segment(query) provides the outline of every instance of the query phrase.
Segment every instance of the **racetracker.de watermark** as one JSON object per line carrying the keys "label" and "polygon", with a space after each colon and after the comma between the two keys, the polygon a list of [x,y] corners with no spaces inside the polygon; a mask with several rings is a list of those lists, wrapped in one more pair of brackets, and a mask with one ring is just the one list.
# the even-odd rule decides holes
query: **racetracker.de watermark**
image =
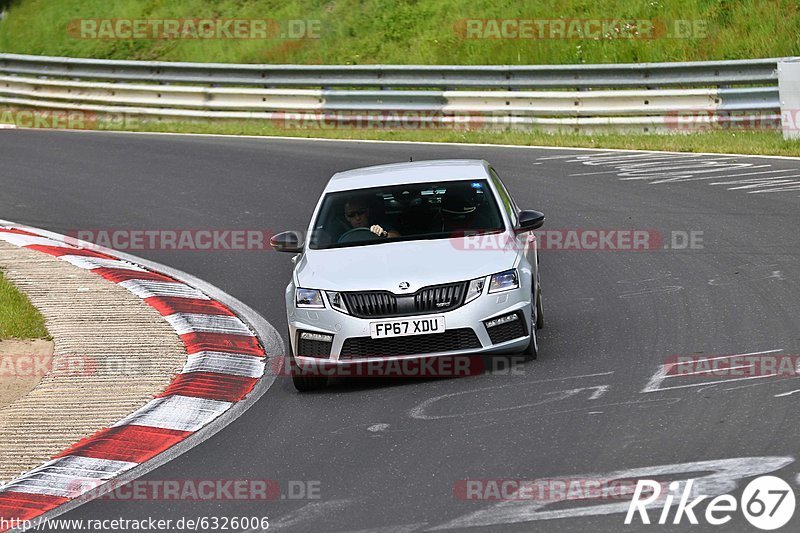
{"label": "racetracker.de watermark", "polygon": [[67,232],[66,243],[81,246],[92,245],[124,251],[159,250],[182,251],[258,251],[271,250],[269,242],[274,233],[259,229],[231,229],[209,228],[207,229],[72,229]]}
{"label": "racetracker.de watermark", "polygon": [[767,111],[734,110],[714,109],[691,109],[668,112],[664,117],[664,124],[667,129],[680,132],[715,131],[796,131],[800,128],[800,109],[786,109]]}
{"label": "racetracker.de watermark", "polygon": [[271,122],[276,128],[292,130],[334,130],[338,129],[381,130],[472,130],[481,129],[490,125],[486,117],[478,113],[464,112],[410,111],[390,111],[386,112],[362,113],[338,112],[317,113],[313,112],[276,112],[271,114]]}
{"label": "racetracker.de watermark", "polygon": [[249,501],[292,500],[320,500],[321,481],[317,480],[234,479],[192,479],[152,480],[138,479],[128,482],[93,480],[78,480],[69,484],[68,491],[71,495],[85,500],[100,499],[118,501]]}
{"label": "racetracker.de watermark", "polygon": [[87,355],[71,354],[53,356],[45,354],[2,354],[0,358],[0,381],[18,378],[25,378],[42,377],[46,375],[64,377],[83,377],[97,374],[101,367],[108,369],[112,368],[108,363],[112,360],[100,361],[95,357]]}
{"label": "racetracker.de watermark", "polygon": [[612,18],[542,18],[530,19],[508,18],[494,18],[488,19],[468,18],[457,21],[454,26],[454,31],[458,36],[468,39],[559,40],[564,39],[587,40],[618,40],[685,39],[698,39],[708,37],[709,30],[707,21],[702,19],[676,19],[672,20],[658,19]]}
{"label": "racetracker.de watermark", "polygon": [[297,374],[308,376],[334,378],[457,378],[481,375],[488,372],[494,375],[525,375],[525,358],[521,356],[511,356],[502,358],[473,355],[426,357],[422,354],[413,358],[387,359],[385,355],[376,354],[372,356],[365,354],[356,359],[344,358],[338,362],[325,358],[304,357],[302,361],[292,360],[290,365],[283,365],[281,359],[277,358],[272,359],[266,373],[273,375],[287,377]]}
{"label": "racetracker.de watermark", "polygon": [[[536,230],[534,233],[539,251],[591,251],[638,252],[664,250],[696,250],[704,248],[703,231],[697,230],[674,230],[667,232],[651,229],[603,228],[568,228],[559,229]],[[450,238],[454,248],[465,251],[488,251],[522,249],[533,243],[534,237],[524,238],[506,233],[476,233],[464,232]]]}
{"label": "racetracker.de watermark", "polygon": [[85,130],[106,130],[133,129],[141,125],[142,121],[138,116],[125,113],[95,113],[90,111],[76,110],[42,109],[23,109],[7,108],[0,110],[0,125],[9,124],[19,128],[52,129]]}
{"label": "racetracker.de watermark", "polygon": [[529,480],[525,479],[471,479],[459,480],[454,483],[453,492],[455,498],[461,500],[484,501],[536,501],[542,503],[549,503],[579,500],[629,500],[637,485],[637,479],[571,478],[542,478]]}
{"label": "racetracker.de watermark", "polygon": [[722,377],[728,378],[769,377],[775,376],[786,377],[797,377],[800,373],[800,356],[775,353],[724,355],[676,355],[667,359],[663,365],[667,377],[689,377],[693,378]]}
{"label": "racetracker.de watermark", "polygon": [[217,40],[320,39],[322,25],[320,20],[296,19],[243,19],[221,18],[138,18],[134,19],[120,18],[115,19],[105,18],[72,19],[67,25],[67,33],[72,37],[78,39],[122,40]]}
{"label": "racetracker.de watermark", "polygon": [[78,110],[33,110],[25,109],[21,110],[5,109],[0,111],[0,124],[11,124],[20,128],[67,129],[97,129],[98,121],[97,114]]}
{"label": "racetracker.de watermark", "polygon": [[161,361],[155,358],[132,357],[128,354],[96,353],[98,354],[59,354],[55,355],[41,354],[6,354],[0,355],[0,381],[21,378],[40,378],[45,376],[62,378],[67,377],[79,377],[100,376],[104,377],[121,376],[139,377],[155,373],[159,373],[162,365]]}

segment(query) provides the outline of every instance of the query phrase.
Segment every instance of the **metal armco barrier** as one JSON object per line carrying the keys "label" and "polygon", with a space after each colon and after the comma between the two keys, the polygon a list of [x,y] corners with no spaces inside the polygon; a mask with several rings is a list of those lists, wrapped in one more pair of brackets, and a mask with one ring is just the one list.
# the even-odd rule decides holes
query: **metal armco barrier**
{"label": "metal armco barrier", "polygon": [[781,104],[778,65],[795,58],[673,63],[522,66],[398,66],[382,65],[344,66],[256,65],[104,60],[0,54],[0,105],[110,113],[165,118],[261,119],[287,128],[352,126],[376,128],[398,126],[402,128],[450,126],[466,129],[478,128],[592,132],[600,130],[642,132],[673,132],[746,127],[756,119],[758,128],[781,128]]}

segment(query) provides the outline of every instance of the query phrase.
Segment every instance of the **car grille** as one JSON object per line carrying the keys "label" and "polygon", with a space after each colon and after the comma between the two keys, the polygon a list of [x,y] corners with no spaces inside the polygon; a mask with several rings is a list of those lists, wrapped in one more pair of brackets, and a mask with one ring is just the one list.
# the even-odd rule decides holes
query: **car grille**
{"label": "car grille", "polygon": [[527,332],[524,323],[524,314],[518,313],[519,319],[493,327],[487,329],[492,344],[498,344],[522,337],[526,336]]}
{"label": "car grille", "polygon": [[373,339],[369,337],[361,337],[345,339],[339,360],[369,357],[382,357],[404,355],[414,355],[481,348],[482,346],[474,331],[470,328],[448,330],[443,333],[407,336],[392,337],[380,339]]}
{"label": "car grille", "polygon": [[332,345],[333,343],[316,340],[300,338],[302,331],[298,331],[298,340],[299,338],[298,346],[297,355],[308,357],[325,358],[329,358]]}
{"label": "car grille", "polygon": [[422,288],[415,293],[407,295],[397,295],[384,291],[371,291],[342,293],[348,311],[354,316],[361,318],[381,318],[434,313],[450,311],[462,305],[465,297],[467,282],[459,282]]}
{"label": "car grille", "polygon": [[363,318],[368,317],[384,317],[397,315],[397,297],[391,293],[385,292],[355,292],[351,293],[343,293],[345,304],[348,310],[354,316]]}

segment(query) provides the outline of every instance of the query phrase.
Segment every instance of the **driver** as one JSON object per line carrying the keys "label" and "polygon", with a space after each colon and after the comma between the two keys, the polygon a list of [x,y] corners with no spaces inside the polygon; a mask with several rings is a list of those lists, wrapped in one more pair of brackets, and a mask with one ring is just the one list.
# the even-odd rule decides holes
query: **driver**
{"label": "driver", "polygon": [[370,209],[365,200],[360,198],[351,198],[345,205],[344,213],[347,220],[353,229],[358,228],[368,228],[371,232],[380,237],[387,238],[401,236],[398,232],[388,226],[385,230],[381,225],[375,224],[370,225]]}

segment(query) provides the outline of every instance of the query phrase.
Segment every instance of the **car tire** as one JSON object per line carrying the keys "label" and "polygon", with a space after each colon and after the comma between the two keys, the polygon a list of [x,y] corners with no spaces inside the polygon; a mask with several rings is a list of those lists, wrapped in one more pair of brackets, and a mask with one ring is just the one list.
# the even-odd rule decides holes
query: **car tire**
{"label": "car tire", "polygon": [[537,359],[538,355],[538,342],[536,330],[537,326],[538,317],[532,317],[531,323],[529,328],[530,332],[530,338],[529,343],[523,352],[525,359],[529,361]]}
{"label": "car tire", "polygon": [[304,392],[321,389],[327,385],[327,377],[309,376],[299,374],[293,369],[292,376],[293,384],[297,391]]}
{"label": "car tire", "polygon": [[536,301],[536,319],[535,326],[537,330],[544,328],[544,314],[542,301],[541,288],[541,284],[537,283],[538,287]]}

